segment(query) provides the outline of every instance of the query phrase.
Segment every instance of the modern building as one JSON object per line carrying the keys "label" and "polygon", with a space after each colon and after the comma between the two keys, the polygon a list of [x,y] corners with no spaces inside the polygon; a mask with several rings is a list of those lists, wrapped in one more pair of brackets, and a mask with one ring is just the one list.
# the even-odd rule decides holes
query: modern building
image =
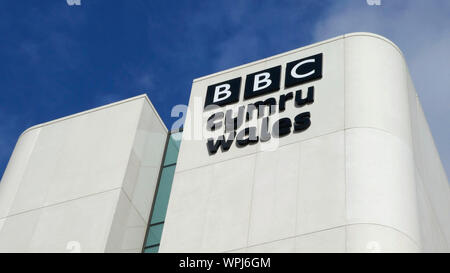
{"label": "modern building", "polygon": [[0,184],[0,252],[430,252],[450,250],[450,191],[448,181],[402,54],[396,45],[381,36],[368,33],[352,33],[210,75],[194,80],[183,131],[169,132],[145,94],[29,128],[19,138]]}

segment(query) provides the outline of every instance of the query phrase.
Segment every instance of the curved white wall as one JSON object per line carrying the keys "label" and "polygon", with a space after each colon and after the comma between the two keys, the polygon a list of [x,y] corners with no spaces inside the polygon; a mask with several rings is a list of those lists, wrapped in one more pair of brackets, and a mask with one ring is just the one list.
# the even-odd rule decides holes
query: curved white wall
{"label": "curved white wall", "polygon": [[[416,251],[420,249],[419,225],[417,208],[416,185],[414,174],[414,156],[412,147],[411,124],[408,96],[406,65],[400,51],[390,42],[380,37],[361,34],[345,35],[345,94],[346,176],[347,224],[365,224],[352,227],[349,236],[359,238],[355,242],[349,238],[347,244],[349,251],[362,248],[353,245],[362,240],[369,244],[371,240],[375,241],[381,249],[394,238],[401,240],[410,240],[410,244],[392,244],[387,248],[391,251]],[[386,239],[381,238],[373,239],[374,233],[389,232]]]}

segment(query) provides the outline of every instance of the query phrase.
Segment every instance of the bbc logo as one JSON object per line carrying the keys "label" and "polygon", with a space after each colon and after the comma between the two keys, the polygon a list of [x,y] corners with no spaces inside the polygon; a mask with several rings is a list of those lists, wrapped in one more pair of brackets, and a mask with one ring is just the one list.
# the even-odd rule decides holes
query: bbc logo
{"label": "bbc logo", "polygon": [[[288,88],[322,78],[322,53],[287,63],[284,86]],[[274,92],[280,90],[281,65],[270,68],[247,75],[244,88],[244,100]],[[211,105],[223,106],[234,103],[239,101],[241,82],[241,77],[236,78],[208,86],[206,96],[204,108]]]}

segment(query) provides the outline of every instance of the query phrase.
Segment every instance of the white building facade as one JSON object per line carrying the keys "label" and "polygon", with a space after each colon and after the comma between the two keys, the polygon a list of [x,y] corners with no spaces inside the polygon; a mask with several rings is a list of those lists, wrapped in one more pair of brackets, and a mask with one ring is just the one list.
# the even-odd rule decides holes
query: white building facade
{"label": "white building facade", "polygon": [[38,125],[27,130],[20,136],[0,184],[0,252],[140,252],[145,234],[167,135],[167,130],[146,97],[142,96],[91,110],[44,124]]}
{"label": "white building facade", "polygon": [[147,97],[141,96],[30,128],[21,135],[0,184],[0,252],[65,252],[70,251],[97,252],[258,252],[409,252],[450,251],[450,192],[448,182],[401,51],[390,41],[380,36],[367,33],[351,33],[194,80],[183,132],[170,135]]}

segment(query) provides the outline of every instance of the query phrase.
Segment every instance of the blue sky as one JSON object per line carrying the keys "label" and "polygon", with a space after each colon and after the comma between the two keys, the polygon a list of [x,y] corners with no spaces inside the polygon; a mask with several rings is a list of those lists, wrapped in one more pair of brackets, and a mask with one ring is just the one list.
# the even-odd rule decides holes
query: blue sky
{"label": "blue sky", "polygon": [[192,81],[195,78],[266,57],[349,32],[368,31],[383,35],[395,42],[404,52],[447,173],[450,171],[450,131],[449,126],[450,106],[450,70],[447,65],[450,60],[450,0],[381,0],[381,6],[370,6],[363,0],[320,1],[316,0],[271,1],[171,0],[154,1],[140,0],[81,0],[81,6],[68,6],[65,0],[0,0],[0,173],[1,177],[19,134],[30,126],[147,92],[168,128],[177,119],[169,117],[172,105],[187,104]]}

